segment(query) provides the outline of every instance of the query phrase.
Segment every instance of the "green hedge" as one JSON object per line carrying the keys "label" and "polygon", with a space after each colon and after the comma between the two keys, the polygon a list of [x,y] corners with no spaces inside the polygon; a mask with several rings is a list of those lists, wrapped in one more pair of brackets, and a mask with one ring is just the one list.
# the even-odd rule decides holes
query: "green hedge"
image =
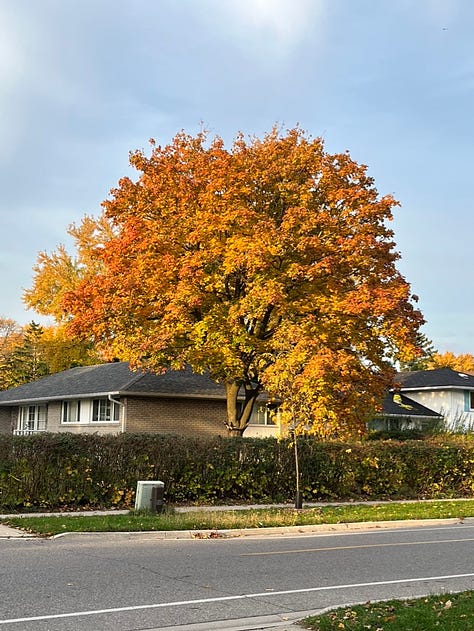
{"label": "green hedge", "polygon": [[[165,501],[170,504],[187,503],[292,502],[295,494],[294,451],[291,442],[272,439],[212,439],[136,434],[113,436],[58,434],[44,434],[26,437],[0,435],[0,510],[75,509],[81,507],[133,507],[137,480],[162,480],[165,484]],[[355,443],[326,442],[304,439],[298,440],[303,500],[443,498],[472,496],[474,492],[474,441],[467,438],[425,441],[371,441]]]}

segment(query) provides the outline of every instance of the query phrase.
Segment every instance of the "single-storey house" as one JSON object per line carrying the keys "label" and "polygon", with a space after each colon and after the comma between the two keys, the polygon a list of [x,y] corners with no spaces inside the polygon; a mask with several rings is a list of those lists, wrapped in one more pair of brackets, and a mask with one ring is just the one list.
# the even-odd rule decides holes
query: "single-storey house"
{"label": "single-storey house", "polygon": [[[132,371],[127,362],[113,362],[107,364],[79,367],[51,375],[30,383],[0,392],[0,433],[31,434],[42,431],[84,433],[102,433],[139,432],[212,435],[225,435],[226,401],[224,387],[210,379],[209,375],[193,373],[190,369],[179,371],[169,370],[159,375],[142,371]],[[397,386],[385,396],[381,412],[369,423],[372,429],[386,430],[401,429],[427,429],[444,421],[449,425],[461,424],[465,427],[474,427],[474,376],[445,368],[441,369],[398,373]],[[263,395],[256,404],[245,436],[277,436],[281,430],[274,410]]]}
{"label": "single-storey house", "polygon": [[[207,374],[197,374],[188,369],[181,371],[168,371],[159,375],[141,371],[132,371],[127,362],[114,362],[105,364],[72,368],[14,388],[0,392],[0,432],[26,435],[38,432],[109,433],[133,432],[174,433],[193,435],[225,435],[226,401],[224,387],[210,379]],[[255,407],[251,421],[245,432],[245,436],[260,436],[275,435],[276,425],[263,398]]]}

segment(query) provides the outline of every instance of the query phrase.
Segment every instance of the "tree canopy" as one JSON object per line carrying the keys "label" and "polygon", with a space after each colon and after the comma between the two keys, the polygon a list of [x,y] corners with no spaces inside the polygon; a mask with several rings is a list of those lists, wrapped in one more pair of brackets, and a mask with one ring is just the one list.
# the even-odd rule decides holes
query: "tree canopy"
{"label": "tree canopy", "polygon": [[443,353],[434,353],[430,359],[428,368],[433,369],[447,367],[460,372],[474,373],[474,355],[467,353],[457,355],[448,351]]}
{"label": "tree canopy", "polygon": [[[226,385],[228,429],[240,434],[247,425],[254,401],[263,388],[297,413],[307,430],[326,435],[357,431],[393,377],[393,362],[416,356],[417,331],[423,320],[407,283],[395,267],[398,256],[388,222],[397,203],[391,196],[379,196],[366,167],[353,161],[348,153],[327,154],[321,139],[314,139],[298,128],[283,133],[275,128],[261,139],[238,136],[229,150],[219,137],[209,140],[205,131],[194,136],[180,133],[164,148],[151,141],[150,156],[138,150],[129,159],[139,176],[135,181],[125,176],[106,200],[94,234],[100,237],[93,243],[79,239],[85,229],[76,229],[77,257],[64,258],[61,250],[49,257],[42,254],[36,268],[34,286],[25,296],[28,305],[67,320],[73,334],[88,336],[111,356],[130,360],[133,365],[160,372],[166,366],[178,368],[188,364],[197,372],[208,371],[212,378]],[[54,272],[58,278],[72,266],[75,274],[51,296],[45,279]],[[63,256],[59,270],[52,262]]]}
{"label": "tree canopy", "polygon": [[64,323],[70,318],[63,305],[64,296],[75,289],[79,283],[88,279],[94,279],[101,269],[101,262],[98,254],[103,246],[114,234],[111,222],[103,215],[97,219],[86,215],[79,226],[73,224],[68,228],[68,233],[74,240],[76,251],[74,256],[70,255],[63,244],[59,245],[56,251],[50,254],[43,251],[39,253],[37,263],[33,268],[34,278],[32,288],[24,292],[23,299],[27,306],[42,315],[53,316],[58,323]]}
{"label": "tree canopy", "polygon": [[74,366],[86,365],[102,362],[101,358],[95,351],[91,343],[71,338],[64,325],[43,326],[33,321],[25,326],[21,326],[13,320],[0,316],[0,390],[11,388],[40,378],[48,374],[65,370]]}
{"label": "tree canopy", "polygon": [[418,332],[416,339],[417,341],[418,354],[416,356],[412,357],[407,360],[399,362],[399,368],[403,371],[411,371],[426,370],[434,367],[433,364],[434,359],[438,354],[432,342],[425,334]]}

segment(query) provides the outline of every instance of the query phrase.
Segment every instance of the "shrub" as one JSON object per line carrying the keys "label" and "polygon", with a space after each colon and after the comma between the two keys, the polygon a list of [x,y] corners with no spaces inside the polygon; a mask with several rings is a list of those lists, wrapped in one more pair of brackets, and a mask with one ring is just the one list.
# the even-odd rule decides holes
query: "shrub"
{"label": "shrub", "polygon": [[[138,480],[162,480],[165,485],[166,503],[243,503],[292,502],[295,491],[294,452],[290,441],[273,439],[210,438],[136,434],[125,434],[114,436],[59,434],[43,434],[23,437],[0,434],[0,507],[5,510],[77,509],[87,507],[132,507]],[[471,496],[474,490],[474,441],[467,437],[445,438],[438,437],[425,441],[370,441],[353,443],[325,442],[299,438],[300,484],[304,500],[443,498]]]}

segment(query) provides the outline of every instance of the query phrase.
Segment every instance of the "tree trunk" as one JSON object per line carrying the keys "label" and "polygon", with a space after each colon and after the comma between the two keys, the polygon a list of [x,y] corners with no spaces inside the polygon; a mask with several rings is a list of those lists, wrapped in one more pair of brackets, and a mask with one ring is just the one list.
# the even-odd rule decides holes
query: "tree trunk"
{"label": "tree trunk", "polygon": [[226,424],[229,436],[242,436],[250,420],[254,404],[260,391],[258,386],[254,387],[250,385],[244,385],[245,393],[245,398],[241,405],[239,405],[239,393],[242,386],[239,382],[233,380],[226,382],[227,419]]}

